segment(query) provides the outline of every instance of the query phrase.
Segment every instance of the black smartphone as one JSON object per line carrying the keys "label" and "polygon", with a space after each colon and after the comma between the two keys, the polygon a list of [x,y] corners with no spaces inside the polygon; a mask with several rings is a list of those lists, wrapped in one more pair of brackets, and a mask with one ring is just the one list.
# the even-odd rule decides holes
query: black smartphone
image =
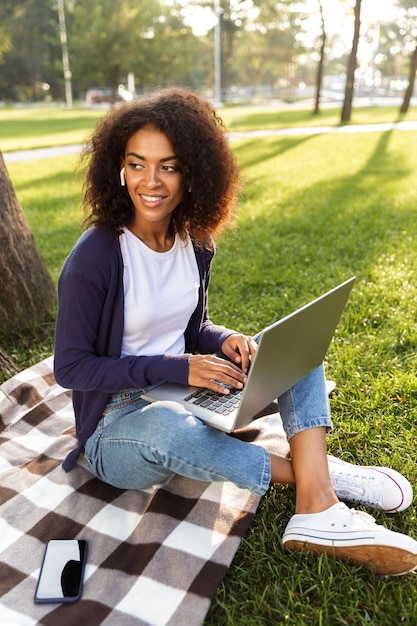
{"label": "black smartphone", "polygon": [[80,599],[82,592],[83,579],[87,555],[87,542],[84,540],[50,540],[46,547],[35,594],[35,603],[51,603],[74,602]]}

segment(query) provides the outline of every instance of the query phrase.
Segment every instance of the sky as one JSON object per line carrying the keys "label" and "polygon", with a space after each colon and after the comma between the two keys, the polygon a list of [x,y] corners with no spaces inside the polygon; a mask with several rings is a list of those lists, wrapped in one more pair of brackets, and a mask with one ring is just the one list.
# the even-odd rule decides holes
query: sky
{"label": "sky", "polygon": [[[361,13],[361,25],[364,30],[370,24],[374,23],[379,20],[382,21],[388,21],[395,16],[396,12],[393,0],[362,0]],[[322,0],[325,12],[325,19],[327,19],[329,30],[333,30],[337,32],[343,32],[344,15],[342,3],[331,0]],[[313,0],[315,5],[318,3]],[[353,17],[353,9],[352,14]]]}
{"label": "sky", "polygon": [[[361,15],[362,21],[375,21],[375,16],[379,15],[383,21],[390,19],[391,15],[395,15],[394,0],[362,0]],[[337,16],[342,8],[342,3],[332,0],[322,0],[326,11],[335,16]]]}
{"label": "sky", "polygon": [[[195,35],[204,35],[215,26],[217,20],[212,9],[208,7],[204,9],[195,5],[192,0],[184,0],[184,5],[188,7],[186,23],[192,27]],[[395,13],[394,0],[362,0],[362,7],[361,14],[362,28],[366,29],[367,25],[375,22],[375,17],[380,16],[381,21],[388,21]],[[350,42],[352,34],[348,24],[346,22],[343,3],[333,0],[322,0],[324,6],[326,23],[326,27],[329,32],[338,32],[342,34],[346,33],[346,36]],[[308,0],[302,4],[306,6],[311,5],[313,11],[317,11],[317,0]],[[215,0],[213,0],[213,9],[215,5]]]}

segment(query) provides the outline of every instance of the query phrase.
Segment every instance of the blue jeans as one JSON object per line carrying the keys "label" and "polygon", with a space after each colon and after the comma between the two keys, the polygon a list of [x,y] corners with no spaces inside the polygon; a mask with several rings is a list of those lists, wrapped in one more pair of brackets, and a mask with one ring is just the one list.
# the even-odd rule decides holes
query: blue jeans
{"label": "blue jeans", "polygon": [[[204,481],[229,481],[258,495],[263,495],[269,487],[271,475],[269,454],[261,447],[242,441],[206,425],[176,402],[160,402],[150,403],[140,398],[143,392],[138,390],[126,390],[112,395],[104,413],[94,433],[86,442],[85,455],[97,477],[113,486],[125,489],[144,489],[165,481],[176,474]],[[332,427],[323,366],[320,366],[284,394],[278,398],[279,409],[288,440],[297,433],[314,427],[325,426],[329,431]]]}

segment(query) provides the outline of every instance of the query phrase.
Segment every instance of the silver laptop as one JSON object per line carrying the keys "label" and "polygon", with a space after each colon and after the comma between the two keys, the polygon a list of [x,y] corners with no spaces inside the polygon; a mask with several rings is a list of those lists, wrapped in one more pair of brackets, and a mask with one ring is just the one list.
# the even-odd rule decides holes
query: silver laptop
{"label": "silver laptop", "polygon": [[142,397],[149,401],[169,400],[181,403],[193,414],[211,426],[226,432],[231,432],[248,424],[258,413],[305,376],[322,363],[351,290],[355,276],[289,315],[264,329],[259,336],[259,345],[249,371],[247,381],[243,390],[231,390],[230,394],[220,394],[207,389],[164,382],[148,389]]}

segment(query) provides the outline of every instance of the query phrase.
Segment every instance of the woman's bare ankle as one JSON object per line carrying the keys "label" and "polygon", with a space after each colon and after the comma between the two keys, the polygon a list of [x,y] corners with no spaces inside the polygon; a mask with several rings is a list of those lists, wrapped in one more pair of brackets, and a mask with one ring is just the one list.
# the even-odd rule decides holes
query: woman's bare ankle
{"label": "woman's bare ankle", "polygon": [[310,514],[319,513],[326,510],[335,504],[337,504],[339,501],[335,493],[331,491],[331,492],[312,495],[307,493],[304,497],[297,494],[295,512],[297,514]]}

